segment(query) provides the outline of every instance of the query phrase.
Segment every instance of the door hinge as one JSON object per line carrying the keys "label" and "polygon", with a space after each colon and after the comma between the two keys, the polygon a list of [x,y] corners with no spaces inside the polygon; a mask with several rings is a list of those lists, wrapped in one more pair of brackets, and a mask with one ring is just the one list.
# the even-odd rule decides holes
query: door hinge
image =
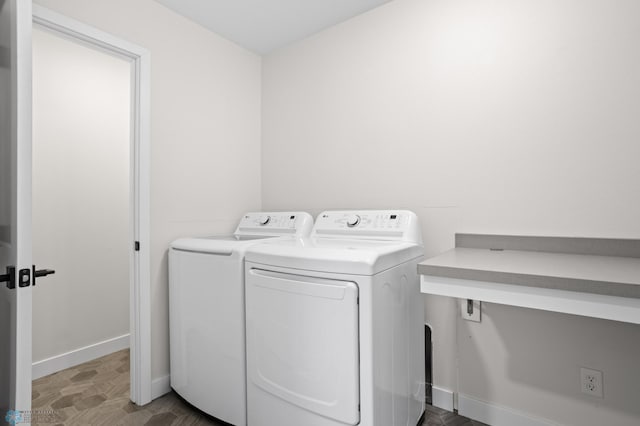
{"label": "door hinge", "polygon": [[6,269],[6,274],[4,274],[0,275],[0,283],[2,282],[6,282],[6,286],[10,289],[14,289],[15,287],[15,267],[13,266],[7,266]]}
{"label": "door hinge", "polygon": [[134,244],[134,251],[140,251],[140,243],[139,241],[135,241]]}

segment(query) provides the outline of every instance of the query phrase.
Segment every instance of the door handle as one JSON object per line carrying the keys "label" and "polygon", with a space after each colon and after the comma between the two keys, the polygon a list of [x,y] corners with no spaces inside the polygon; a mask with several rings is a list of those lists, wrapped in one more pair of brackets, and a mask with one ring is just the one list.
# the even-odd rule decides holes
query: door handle
{"label": "door handle", "polygon": [[39,277],[45,277],[52,274],[55,274],[55,270],[50,269],[46,269],[36,270],[36,266],[34,264],[32,267],[32,285],[35,286],[36,284],[36,278]]}
{"label": "door handle", "polygon": [[13,266],[7,266],[6,269],[6,274],[4,274],[0,275],[0,283],[5,282],[8,289],[14,289],[15,287],[15,267]]}

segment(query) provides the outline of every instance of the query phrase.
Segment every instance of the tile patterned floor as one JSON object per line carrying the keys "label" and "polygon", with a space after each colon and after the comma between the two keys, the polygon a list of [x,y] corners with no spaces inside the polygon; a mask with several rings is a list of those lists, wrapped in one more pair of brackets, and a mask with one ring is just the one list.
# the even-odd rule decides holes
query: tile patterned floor
{"label": "tile patterned floor", "polygon": [[161,425],[212,425],[217,426],[221,425],[187,405],[173,392],[155,400],[143,407],[139,407],[129,401],[129,350],[123,350],[72,368],[33,381],[32,406],[33,424],[70,425],[109,425],[148,425],[152,426]]}
{"label": "tile patterned floor", "polygon": [[[32,424],[92,426],[138,425],[151,426],[202,426],[206,425],[221,426],[225,425],[201,413],[186,403],[173,392],[155,400],[143,407],[139,407],[129,401],[129,350],[123,350],[69,369],[33,381],[32,410]],[[483,424],[435,407],[428,406],[423,426],[483,426]]]}
{"label": "tile patterned floor", "polygon": [[485,424],[477,421],[475,421],[452,412],[447,411],[427,404],[426,408],[425,417],[422,426],[489,426]]}

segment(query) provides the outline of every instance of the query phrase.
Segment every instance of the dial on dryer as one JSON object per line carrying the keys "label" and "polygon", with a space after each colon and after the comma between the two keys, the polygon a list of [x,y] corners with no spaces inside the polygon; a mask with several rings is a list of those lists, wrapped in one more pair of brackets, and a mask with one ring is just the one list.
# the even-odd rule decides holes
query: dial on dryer
{"label": "dial on dryer", "polygon": [[359,215],[351,215],[347,217],[346,223],[348,227],[353,227],[357,226],[360,222],[361,219]]}

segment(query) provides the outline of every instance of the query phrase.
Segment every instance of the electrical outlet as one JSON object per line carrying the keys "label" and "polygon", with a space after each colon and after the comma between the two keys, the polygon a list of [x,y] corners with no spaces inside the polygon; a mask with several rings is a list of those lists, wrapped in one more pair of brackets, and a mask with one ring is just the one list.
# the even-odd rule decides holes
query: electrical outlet
{"label": "electrical outlet", "polygon": [[463,319],[470,321],[477,322],[481,322],[481,302],[477,300],[463,299],[461,301],[461,315]]}
{"label": "electrical outlet", "polygon": [[580,374],[581,392],[587,394],[591,395],[596,397],[603,398],[603,389],[602,372],[597,370],[587,369],[589,368],[580,368]]}

